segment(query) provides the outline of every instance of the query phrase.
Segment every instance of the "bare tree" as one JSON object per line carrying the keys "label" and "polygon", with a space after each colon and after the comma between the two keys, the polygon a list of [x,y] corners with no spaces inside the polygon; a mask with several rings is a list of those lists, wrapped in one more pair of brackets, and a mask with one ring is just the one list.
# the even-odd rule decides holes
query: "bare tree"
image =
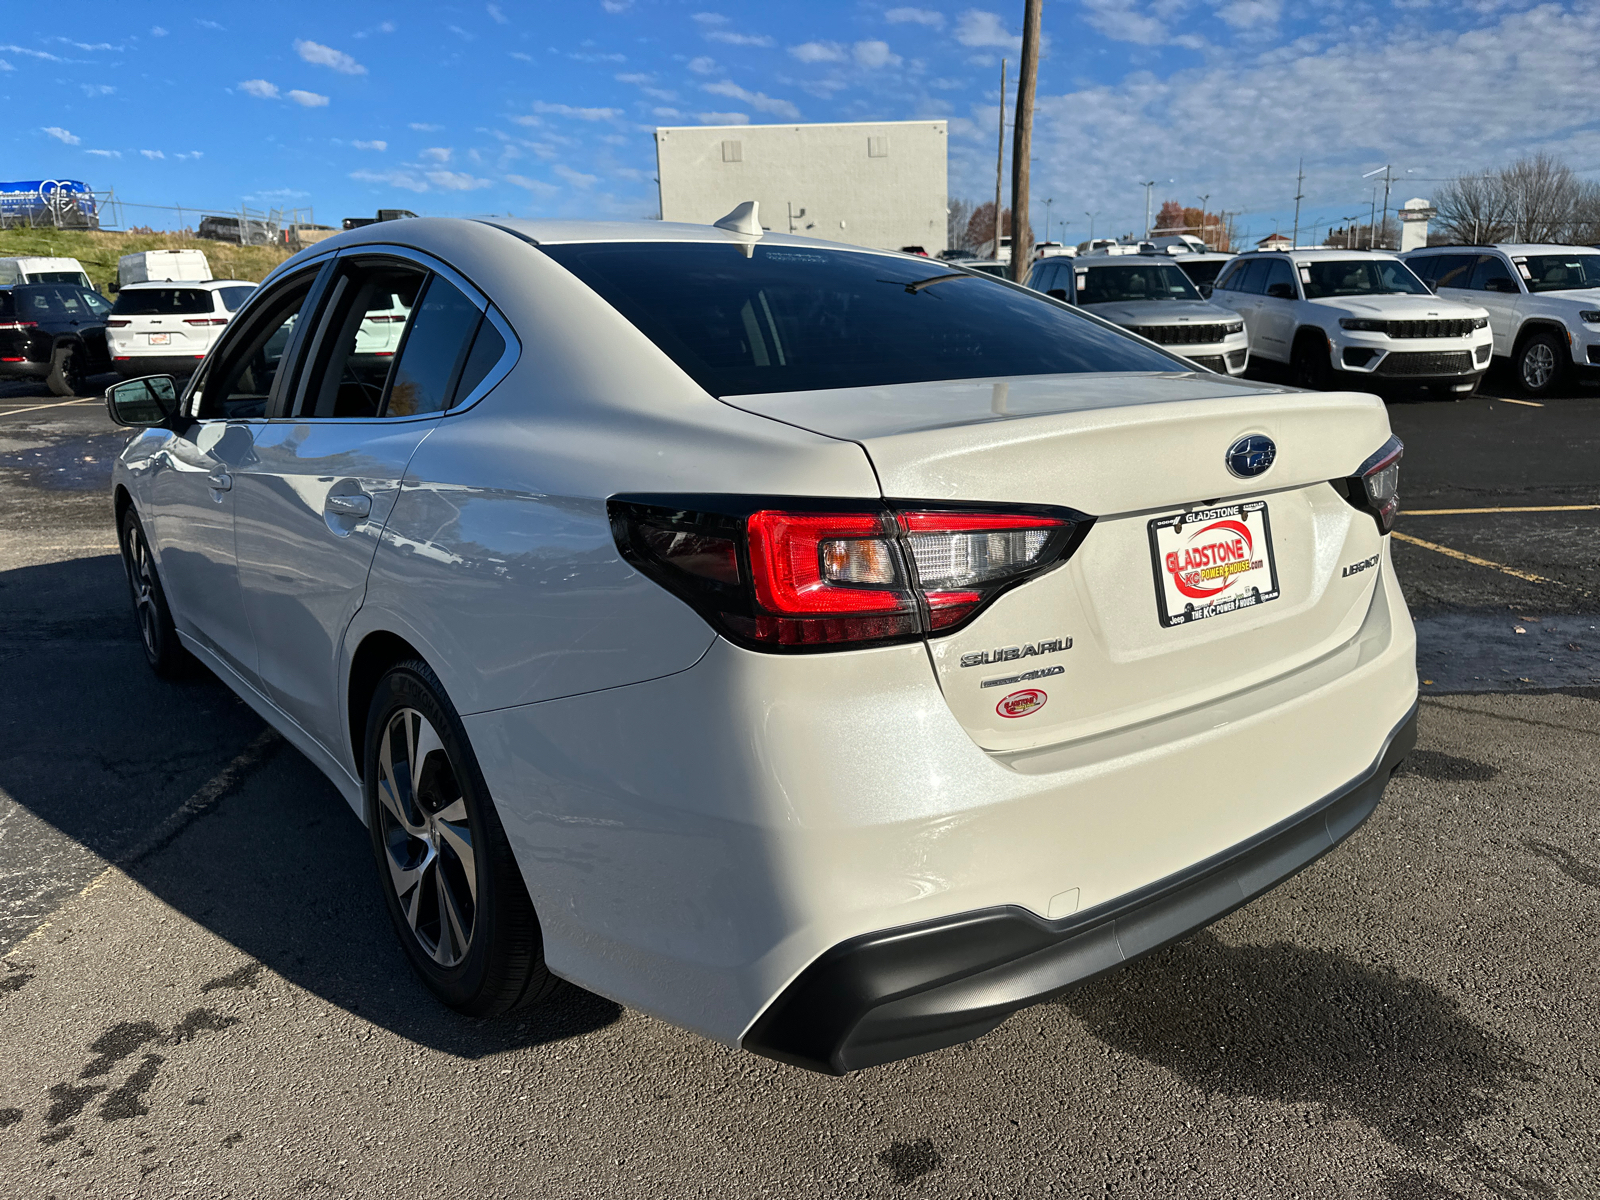
{"label": "bare tree", "polygon": [[970,254],[973,248],[968,241],[969,226],[975,206],[973,202],[968,200],[953,199],[948,202],[947,213],[947,244],[951,250]]}
{"label": "bare tree", "polygon": [[1600,232],[1600,184],[1579,180],[1566,162],[1542,152],[1504,168],[1456,178],[1444,186],[1435,197],[1440,229],[1454,241],[1471,244],[1511,241],[1564,243],[1593,241]]}

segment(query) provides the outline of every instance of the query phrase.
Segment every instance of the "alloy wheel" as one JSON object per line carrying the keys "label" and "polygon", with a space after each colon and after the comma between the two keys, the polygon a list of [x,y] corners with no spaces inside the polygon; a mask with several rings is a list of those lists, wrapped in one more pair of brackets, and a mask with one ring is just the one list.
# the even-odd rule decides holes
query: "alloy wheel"
{"label": "alloy wheel", "polygon": [[1556,369],[1555,355],[1550,346],[1540,340],[1530,345],[1523,354],[1521,372],[1524,385],[1531,390],[1539,390],[1548,385]]}
{"label": "alloy wheel", "polygon": [[160,616],[156,602],[154,570],[149,549],[141,530],[134,526],[129,531],[126,561],[136,616],[147,653],[153,661],[160,656]]}
{"label": "alloy wheel", "polygon": [[451,758],[433,724],[417,709],[406,707],[394,711],[384,727],[378,756],[377,813],[390,878],[407,924],[423,951],[443,968],[455,967],[466,957],[472,941],[477,915],[477,881],[474,834],[464,798]]}

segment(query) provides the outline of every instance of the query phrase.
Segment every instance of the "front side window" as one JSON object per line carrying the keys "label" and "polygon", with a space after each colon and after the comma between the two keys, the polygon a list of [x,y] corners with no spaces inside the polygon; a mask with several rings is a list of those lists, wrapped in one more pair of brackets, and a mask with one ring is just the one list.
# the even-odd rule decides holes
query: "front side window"
{"label": "front side window", "polygon": [[230,327],[202,377],[197,381],[190,398],[191,410],[198,418],[246,419],[262,417],[293,334],[320,268],[313,268],[273,286],[272,293],[247,321]]}
{"label": "front side window", "polygon": [[935,263],[866,252],[790,246],[752,246],[696,243],[573,243],[537,247],[604,298],[712,396],[728,396],[980,377],[1087,372],[1164,372],[1189,369],[1180,361],[1025,289]]}
{"label": "front side window", "polygon": [[1553,255],[1529,255],[1525,261],[1528,273],[1528,287],[1531,292],[1541,292],[1600,288],[1600,254],[1584,253],[1570,253]]}
{"label": "front side window", "polygon": [[1353,259],[1349,260],[1325,260],[1304,264],[1304,289],[1307,300],[1351,296],[1396,294],[1429,295],[1429,290],[1403,262],[1391,259]]}
{"label": "front side window", "polygon": [[1078,296],[1078,302],[1087,305],[1101,303],[1164,300],[1201,300],[1200,296],[1187,276],[1177,266],[1164,263],[1135,262],[1094,266],[1088,270]]}
{"label": "front side window", "polygon": [[1519,294],[1520,289],[1506,264],[1498,255],[1487,254],[1479,256],[1468,286],[1473,290],[1499,292],[1509,294]]}
{"label": "front side window", "polygon": [[1266,269],[1263,286],[1259,289],[1269,296],[1279,299],[1288,300],[1296,299],[1298,295],[1295,285],[1293,271],[1288,260],[1280,258],[1264,260]]}
{"label": "front side window", "polygon": [[213,313],[214,307],[211,292],[202,289],[175,287],[155,287],[151,288],[126,288],[119,293],[112,310],[116,316],[200,315]]}

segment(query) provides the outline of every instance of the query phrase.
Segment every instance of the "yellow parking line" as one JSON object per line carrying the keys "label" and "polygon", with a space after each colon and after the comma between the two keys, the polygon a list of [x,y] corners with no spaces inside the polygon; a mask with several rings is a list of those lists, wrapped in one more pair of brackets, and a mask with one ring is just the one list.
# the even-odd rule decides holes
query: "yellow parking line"
{"label": "yellow parking line", "polygon": [[1477,515],[1502,513],[1593,511],[1600,510],[1600,503],[1580,505],[1552,506],[1522,506],[1421,510],[1402,510],[1401,515],[1410,516]]}
{"label": "yellow parking line", "polygon": [[0,416],[21,415],[19,414],[51,408],[90,403],[101,403],[91,398],[84,398],[47,404],[37,405],[30,407],[5,411],[0,411]]}
{"label": "yellow parking line", "polygon": [[1592,593],[1562,582],[1472,555],[1441,545],[1394,531],[1391,536],[1400,541],[1422,547],[1471,564],[1489,568],[1513,577],[1532,582],[1553,585],[1587,596]]}
{"label": "yellow parking line", "polygon": [[1500,402],[1504,402],[1533,407],[1544,407],[1543,403],[1505,397],[1493,398]]}

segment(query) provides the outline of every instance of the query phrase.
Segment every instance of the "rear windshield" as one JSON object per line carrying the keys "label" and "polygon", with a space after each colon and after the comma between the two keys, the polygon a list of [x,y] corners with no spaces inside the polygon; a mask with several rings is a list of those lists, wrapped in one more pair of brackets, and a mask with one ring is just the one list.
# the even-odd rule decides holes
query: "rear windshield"
{"label": "rear windshield", "polygon": [[1306,299],[1311,300],[1343,296],[1397,294],[1432,295],[1425,285],[1400,261],[1388,259],[1362,259],[1358,260],[1328,260],[1298,264]]}
{"label": "rear windshield", "polygon": [[755,246],[749,259],[737,245],[696,243],[610,243],[540,246],[541,251],[572,272],[610,303],[714,397],[982,377],[1091,372],[1166,372],[1193,368],[1039,295],[935,262],[813,247]]}
{"label": "rear windshield", "polygon": [[217,289],[225,309],[230,312],[236,312],[257,288],[253,285],[248,286],[239,286],[225,287]]}
{"label": "rear windshield", "polygon": [[1568,253],[1555,255],[1529,255],[1526,259],[1529,290],[1533,292],[1572,290],[1600,287],[1600,254],[1584,253]]}
{"label": "rear windshield", "polygon": [[1078,302],[1085,304],[1166,300],[1201,300],[1200,296],[1187,276],[1175,264],[1137,263],[1095,266],[1087,270],[1081,265],[1075,268],[1079,273]]}
{"label": "rear windshield", "polygon": [[214,309],[211,292],[198,288],[141,288],[125,289],[119,293],[112,310],[115,315],[175,315],[212,313]]}

